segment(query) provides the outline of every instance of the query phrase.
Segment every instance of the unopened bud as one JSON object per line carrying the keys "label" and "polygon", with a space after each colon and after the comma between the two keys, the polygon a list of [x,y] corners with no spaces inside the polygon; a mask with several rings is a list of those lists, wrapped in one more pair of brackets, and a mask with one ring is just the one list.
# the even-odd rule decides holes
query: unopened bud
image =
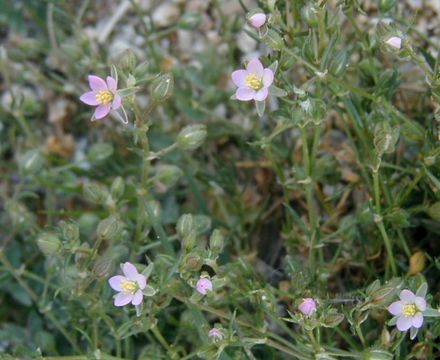
{"label": "unopened bud", "polygon": [[33,149],[35,150],[30,150],[25,152],[23,156],[19,159],[19,167],[21,171],[25,174],[34,174],[40,171],[44,163],[44,159],[40,151]]}
{"label": "unopened bud", "polygon": [[124,70],[128,72],[132,72],[136,65],[136,58],[134,52],[130,49],[126,49],[123,53],[119,61],[119,66]]}
{"label": "unopened bud", "polygon": [[49,233],[41,233],[37,240],[37,244],[39,248],[43,253],[45,256],[49,257],[59,253],[62,247],[62,243],[61,242],[56,235]]}
{"label": "unopened bud", "polygon": [[167,187],[171,187],[175,185],[182,176],[183,175],[183,171],[178,167],[174,165],[161,165],[158,169],[156,175],[157,180],[162,184]]}
{"label": "unopened bud", "polygon": [[93,272],[94,272],[96,276],[103,278],[103,277],[107,277],[111,273],[113,266],[113,262],[111,256],[107,255],[103,255],[96,260],[94,265],[93,268]]}
{"label": "unopened bud", "polygon": [[151,96],[153,101],[158,102],[162,102],[168,99],[172,94],[174,86],[174,82],[173,77],[171,73],[165,73],[167,74],[162,74],[157,77],[153,82],[151,86]]}
{"label": "unopened bud", "polygon": [[179,19],[178,23],[178,27],[181,29],[190,30],[194,29],[200,24],[202,19],[200,14],[196,12],[192,13],[189,13],[184,15]]}
{"label": "unopened bud", "polygon": [[197,255],[193,255],[191,254],[186,257],[184,262],[187,269],[187,270],[192,271],[196,271],[200,269],[202,265],[202,259]]}
{"label": "unopened bud", "polygon": [[83,189],[83,193],[85,198],[89,201],[96,204],[101,204],[105,203],[109,195],[107,187],[103,185],[97,183],[91,182],[92,183],[88,183],[84,184]]}
{"label": "unopened bud", "polygon": [[224,244],[224,237],[220,231],[221,230],[215,229],[211,235],[209,242],[209,245],[212,251],[218,253],[222,251]]}
{"label": "unopened bud", "polygon": [[122,177],[116,177],[113,182],[111,186],[111,195],[113,199],[117,200],[123,195],[125,188],[124,179],[123,181]]}
{"label": "unopened bud", "polygon": [[179,219],[176,226],[176,229],[179,236],[182,239],[189,235],[193,228],[193,216],[190,214],[183,214]]}
{"label": "unopened bud", "polygon": [[113,216],[111,216],[103,220],[98,224],[97,233],[99,237],[104,239],[113,240],[118,236],[119,236],[123,228],[123,223],[119,220]]}
{"label": "unopened bud", "polygon": [[71,243],[76,243],[79,239],[79,228],[77,224],[71,222],[61,221],[59,224],[61,231],[63,239]]}
{"label": "unopened bud", "polygon": [[201,146],[205,140],[207,135],[207,131],[206,126],[201,124],[195,125],[190,125],[183,128],[178,135],[177,139],[177,143],[180,149],[188,151],[194,150]]}
{"label": "unopened bud", "polygon": [[426,258],[424,253],[421,251],[417,251],[410,257],[409,262],[410,266],[409,267],[408,274],[410,275],[414,275],[419,273],[423,271],[425,267],[426,262]]}
{"label": "unopened bud", "polygon": [[319,20],[318,19],[318,10],[313,3],[310,2],[310,3],[305,6],[301,9],[301,14],[303,19],[310,27],[314,27],[317,26]]}
{"label": "unopened bud", "polygon": [[145,205],[145,218],[144,218],[146,223],[152,225],[154,220],[150,217],[158,218],[160,217],[161,209],[160,204],[158,201],[154,200],[149,200]]}
{"label": "unopened bud", "polygon": [[192,231],[182,239],[182,246],[184,250],[189,251],[193,249],[196,243],[196,233],[193,231]]}

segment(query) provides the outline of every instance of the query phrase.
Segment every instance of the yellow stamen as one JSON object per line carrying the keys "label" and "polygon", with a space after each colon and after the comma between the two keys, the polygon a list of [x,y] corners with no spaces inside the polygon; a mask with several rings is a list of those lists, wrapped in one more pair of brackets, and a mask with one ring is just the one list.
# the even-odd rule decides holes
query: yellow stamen
{"label": "yellow stamen", "polygon": [[245,82],[246,86],[255,90],[258,90],[262,88],[263,86],[262,80],[255,74],[254,73],[250,73],[246,75],[246,77]]}
{"label": "yellow stamen", "polygon": [[133,294],[137,291],[138,287],[137,283],[135,281],[129,280],[122,280],[120,284],[122,292],[125,292]]}
{"label": "yellow stamen", "polygon": [[402,310],[402,314],[407,317],[411,317],[415,315],[418,311],[418,310],[415,304],[407,304],[403,306]]}
{"label": "yellow stamen", "polygon": [[100,104],[107,104],[112,101],[114,97],[113,93],[109,90],[100,90],[96,95],[96,101]]}

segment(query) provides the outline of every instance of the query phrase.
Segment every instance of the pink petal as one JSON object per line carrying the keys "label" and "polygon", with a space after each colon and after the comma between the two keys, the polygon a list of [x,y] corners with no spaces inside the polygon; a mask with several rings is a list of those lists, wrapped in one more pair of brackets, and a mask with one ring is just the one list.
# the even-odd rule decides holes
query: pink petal
{"label": "pink petal", "polygon": [[401,48],[401,44],[402,42],[401,38],[397,37],[391,37],[385,42],[389,45],[397,49],[399,49]]}
{"label": "pink petal", "polygon": [[99,77],[94,75],[89,75],[88,78],[90,88],[95,91],[106,90],[107,90],[107,85],[105,81]]}
{"label": "pink petal", "polygon": [[117,110],[121,105],[121,97],[116,93],[114,96],[114,98],[112,104],[112,108],[113,110]]}
{"label": "pink petal", "polygon": [[257,75],[257,77],[261,78],[263,74],[263,71],[264,69],[262,64],[258,58],[256,58],[249,61],[249,62],[246,69],[248,73],[253,73]]}
{"label": "pink petal", "polygon": [[408,303],[414,303],[416,297],[414,293],[409,290],[405,289],[400,294],[400,298],[403,302]]}
{"label": "pink petal", "polygon": [[402,314],[402,310],[403,304],[401,301],[395,301],[397,302],[393,302],[390,306],[389,304],[388,310],[392,315],[399,316]]}
{"label": "pink petal", "polygon": [[262,78],[264,87],[268,87],[273,84],[274,75],[272,70],[268,68],[267,68],[263,70],[263,74]]}
{"label": "pink petal", "polygon": [[116,275],[118,276],[114,276],[109,279],[108,282],[111,288],[117,291],[121,291],[121,285],[120,287],[121,281],[122,281],[126,279],[126,278],[120,275]]}
{"label": "pink petal", "polygon": [[132,264],[128,262],[126,262],[122,265],[122,269],[125,276],[131,280],[135,281],[137,280],[138,272],[135,266]]}
{"label": "pink petal", "polygon": [[142,303],[143,299],[143,294],[141,290],[138,290],[134,295],[132,300],[131,303],[136,306]]}
{"label": "pink petal", "polygon": [[254,89],[249,88],[245,87],[240,87],[242,88],[238,88],[236,92],[236,98],[241,101],[247,101],[252,100],[256,92]]}
{"label": "pink petal", "polygon": [[196,286],[197,291],[201,294],[204,295],[206,295],[208,291],[212,291],[213,285],[212,287],[212,283],[209,279],[205,278],[200,278],[197,283]]}
{"label": "pink petal", "polygon": [[242,70],[237,70],[232,73],[231,76],[233,83],[238,87],[244,87],[247,73],[247,72],[248,71],[240,69]]}
{"label": "pink petal", "polygon": [[267,98],[268,94],[268,89],[265,87],[263,87],[263,88],[257,91],[254,96],[254,100],[259,101],[263,101]]}
{"label": "pink petal", "polygon": [[424,298],[416,296],[415,300],[415,304],[420,311],[425,311],[426,309],[426,302]]}
{"label": "pink petal", "polygon": [[134,296],[130,293],[121,292],[117,294],[114,299],[114,305],[118,307],[120,307],[129,304],[132,300]]}
{"label": "pink petal", "polygon": [[113,78],[111,76],[107,76],[106,80],[108,89],[112,91],[112,92],[116,92],[117,88],[117,81]]}
{"label": "pink petal", "polygon": [[94,117],[99,120],[100,119],[104,118],[110,111],[111,107],[111,103],[107,103],[109,104],[102,104],[97,107],[94,113]]}
{"label": "pink petal", "polygon": [[420,328],[423,324],[423,316],[421,312],[419,312],[415,314],[413,318],[412,316],[412,326],[416,328]]}
{"label": "pink petal", "polygon": [[89,105],[94,106],[98,105],[98,103],[96,99],[96,92],[94,91],[89,91],[91,92],[87,92],[81,95],[80,100],[86,104]]}
{"label": "pink petal", "polygon": [[398,330],[403,331],[407,331],[412,325],[412,318],[410,317],[400,316],[397,321],[397,326]]}
{"label": "pink petal", "polygon": [[249,18],[249,22],[253,27],[258,29],[259,28],[266,22],[266,15],[263,13],[259,13],[255,14]]}
{"label": "pink petal", "polygon": [[146,277],[144,275],[140,274],[139,273],[136,277],[136,281],[140,289],[143,290],[146,286]]}

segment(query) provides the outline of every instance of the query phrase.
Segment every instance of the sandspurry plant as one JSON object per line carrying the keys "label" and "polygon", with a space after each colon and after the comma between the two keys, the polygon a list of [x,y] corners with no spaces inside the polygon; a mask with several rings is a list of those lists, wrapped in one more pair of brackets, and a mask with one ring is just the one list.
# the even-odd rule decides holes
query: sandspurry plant
{"label": "sandspurry plant", "polygon": [[110,1],[103,7],[92,1],[17,1],[1,13],[2,43],[0,47],[0,244],[0,360],[175,359],[275,359],[298,360],[323,359],[437,359],[440,334],[439,288],[440,254],[438,243],[440,212],[440,58],[438,10],[433,1],[237,1],[146,1]]}

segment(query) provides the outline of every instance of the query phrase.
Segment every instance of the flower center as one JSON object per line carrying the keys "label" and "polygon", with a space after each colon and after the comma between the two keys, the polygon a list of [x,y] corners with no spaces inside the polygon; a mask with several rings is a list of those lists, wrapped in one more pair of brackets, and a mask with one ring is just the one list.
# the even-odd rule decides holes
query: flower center
{"label": "flower center", "polygon": [[107,104],[112,101],[114,97],[113,93],[109,90],[102,90],[96,93],[96,101],[100,104]]}
{"label": "flower center", "polygon": [[137,291],[138,287],[137,283],[135,281],[129,280],[122,280],[120,284],[123,293],[124,292],[125,292],[133,294]]}
{"label": "flower center", "polygon": [[418,310],[415,304],[407,304],[403,306],[402,310],[402,314],[407,317],[411,317],[415,315],[416,314]]}
{"label": "flower center", "polygon": [[245,83],[247,87],[257,90],[261,89],[263,85],[262,81],[257,75],[253,73],[250,73],[246,75]]}

